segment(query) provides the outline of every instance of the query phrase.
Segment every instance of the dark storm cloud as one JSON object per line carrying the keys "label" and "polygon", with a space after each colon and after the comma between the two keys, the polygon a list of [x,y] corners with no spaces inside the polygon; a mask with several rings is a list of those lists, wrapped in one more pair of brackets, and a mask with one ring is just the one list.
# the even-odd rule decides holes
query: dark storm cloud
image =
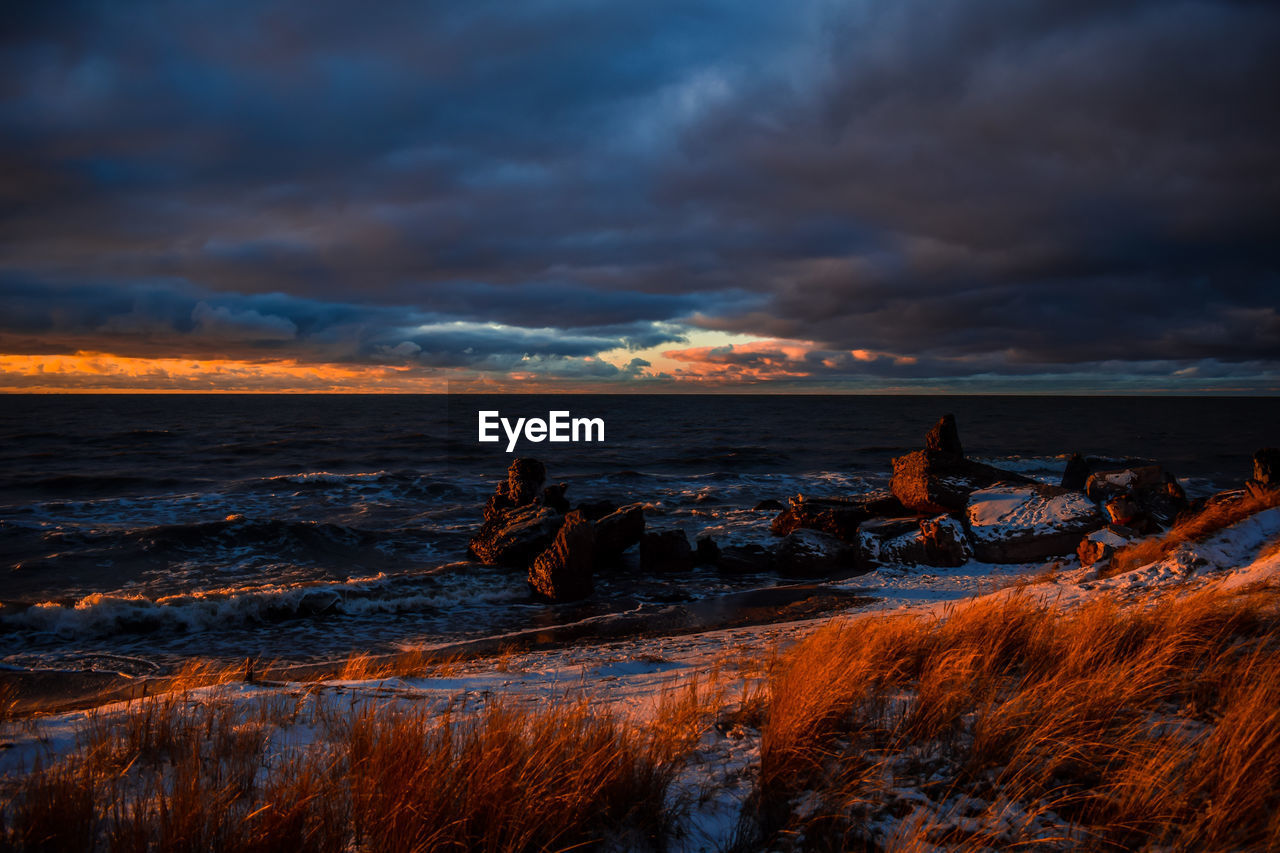
{"label": "dark storm cloud", "polygon": [[299,359],[635,376],[639,370],[588,360],[602,351],[678,345],[692,326],[813,343],[814,356],[791,365],[816,377],[1006,377],[1199,375],[1272,377],[1280,354],[1279,114],[1280,10],[1274,4],[1237,2],[707,2],[382,3],[360,10],[323,3],[193,3],[34,3],[7,18],[0,41],[0,343],[8,353],[102,351],[133,355],[285,356]]}
{"label": "dark storm cloud", "polygon": [[749,114],[730,109],[708,117],[688,141],[698,155],[667,190],[742,222],[821,214],[879,226],[884,237],[875,249],[775,266],[768,271],[772,302],[762,313],[716,320],[722,328],[819,339],[833,345],[955,356],[1006,353],[1008,361],[1066,364],[1108,359],[1280,359],[1275,295],[1280,285],[1280,241],[1274,211],[1280,208],[1280,89],[1280,8],[1244,3],[945,3],[867,4],[832,25],[830,71],[808,91],[780,93],[768,106]]}
{"label": "dark storm cloud", "polygon": [[177,280],[127,286],[83,284],[54,286],[12,279],[0,281],[0,299],[9,310],[0,317],[0,351],[47,354],[66,354],[98,350],[106,340],[115,354],[130,357],[163,357],[179,352],[185,355],[224,358],[281,354],[315,361],[394,363],[441,367],[478,365],[491,369],[508,369],[530,359],[580,359],[613,349],[638,349],[684,341],[678,327],[643,320],[578,324],[571,332],[551,325],[509,325],[487,319],[464,319],[471,309],[442,313],[387,306],[325,303],[283,294],[250,294],[214,293]]}

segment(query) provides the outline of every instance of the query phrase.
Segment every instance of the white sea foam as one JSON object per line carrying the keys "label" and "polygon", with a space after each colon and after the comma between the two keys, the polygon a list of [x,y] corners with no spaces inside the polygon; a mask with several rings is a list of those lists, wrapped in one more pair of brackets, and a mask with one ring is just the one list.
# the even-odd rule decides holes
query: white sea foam
{"label": "white sea foam", "polygon": [[0,607],[0,623],[5,629],[52,634],[62,639],[100,637],[165,629],[189,632],[215,630],[229,625],[266,622],[324,614],[365,615],[398,613],[462,605],[492,605],[528,597],[524,583],[496,583],[488,577],[483,584],[468,580],[450,583],[408,583],[381,575],[327,584],[284,584],[209,590],[152,599],[141,595],[92,593],[71,605],[44,601],[23,609]]}

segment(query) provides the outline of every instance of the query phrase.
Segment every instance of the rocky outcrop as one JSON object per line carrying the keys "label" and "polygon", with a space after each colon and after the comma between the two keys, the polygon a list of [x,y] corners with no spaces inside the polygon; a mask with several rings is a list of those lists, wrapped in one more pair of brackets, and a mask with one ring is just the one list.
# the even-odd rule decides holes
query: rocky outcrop
{"label": "rocky outcrop", "polygon": [[785,510],[786,506],[776,499],[769,498],[758,502],[753,508],[753,511],[776,511]]}
{"label": "rocky outcrop", "polygon": [[926,436],[925,443],[925,451],[942,456],[947,456],[957,459],[964,459],[964,453],[959,437],[955,417],[949,413],[942,416]]}
{"label": "rocky outcrop", "polygon": [[484,523],[469,545],[469,554],[484,563],[516,569],[526,569],[537,555],[551,545],[565,517],[553,509],[537,504],[529,505],[503,511]]}
{"label": "rocky outcrop", "polygon": [[546,477],[545,467],[539,460],[530,458],[516,458],[509,466],[506,481],[498,484],[488,501],[484,513],[484,520],[488,522],[508,510],[526,506],[533,503],[540,497]]}
{"label": "rocky outcrop", "polygon": [[833,535],[810,529],[798,529],[787,535],[778,546],[774,555],[774,565],[777,571],[785,575],[795,577],[813,577],[828,576],[854,569],[856,550]]}
{"label": "rocky outcrop", "polygon": [[995,563],[1014,563],[1031,562],[1074,552],[1082,536],[1102,526],[1104,522],[1095,504],[1080,493],[1052,486],[1002,486],[974,491],[970,496],[966,516],[975,555],[979,560]]}
{"label": "rocky outcrop", "polygon": [[[568,507],[563,498],[566,485],[561,484],[543,489],[546,476],[546,469],[538,459],[518,458],[509,465],[506,481],[498,484],[485,506],[483,526],[470,541],[467,553],[483,562],[522,570],[528,568],[534,557],[550,545],[563,521],[562,511]],[[549,507],[544,499],[549,493],[555,505]]]}
{"label": "rocky outcrop", "polygon": [[509,465],[506,494],[516,507],[523,506],[534,501],[540,494],[546,479],[546,469],[541,461],[531,458],[517,458]]}
{"label": "rocky outcrop", "polygon": [[645,533],[640,540],[640,565],[642,572],[653,573],[687,571],[693,567],[692,549],[684,531],[680,529]]}
{"label": "rocky outcrop", "polygon": [[910,511],[923,514],[962,514],[971,492],[1001,484],[1028,484],[1032,481],[1020,475],[966,459],[963,454],[953,416],[946,415],[936,424],[927,436],[925,449],[893,459],[893,475],[890,485],[893,495]]}
{"label": "rocky outcrop", "polygon": [[732,544],[720,547],[716,565],[718,570],[726,574],[737,575],[770,572],[774,568],[772,552],[757,544]]}
{"label": "rocky outcrop", "polygon": [[785,536],[798,529],[813,529],[832,535],[849,544],[856,544],[858,527],[862,523],[875,517],[904,515],[907,511],[895,497],[884,492],[855,498],[809,498],[801,494],[790,498],[788,507],[771,522],[771,531],[776,535]]}
{"label": "rocky outcrop", "polygon": [[1089,477],[1092,472],[1092,468],[1086,459],[1079,453],[1073,453],[1067,462],[1060,484],[1062,488],[1078,491],[1084,491]]}
{"label": "rocky outcrop", "polygon": [[551,546],[536,557],[529,569],[528,581],[537,594],[552,601],[569,601],[587,597],[593,590],[593,574],[595,558],[596,524],[585,518],[579,512],[572,512],[565,516]]}
{"label": "rocky outcrop", "polygon": [[615,559],[628,549],[640,542],[645,530],[645,520],[642,504],[633,504],[617,510],[595,521],[595,551],[598,561],[604,562]]}
{"label": "rocky outcrop", "polygon": [[962,458],[941,455],[925,450],[908,454],[894,459],[891,486],[894,496],[910,511],[931,515],[964,513],[971,492],[1001,484],[1028,484],[1033,482],[1026,477]]}
{"label": "rocky outcrop", "polygon": [[1082,566],[1089,567],[1109,559],[1119,549],[1139,539],[1137,532],[1123,526],[1113,524],[1090,533],[1080,540],[1076,553]]}

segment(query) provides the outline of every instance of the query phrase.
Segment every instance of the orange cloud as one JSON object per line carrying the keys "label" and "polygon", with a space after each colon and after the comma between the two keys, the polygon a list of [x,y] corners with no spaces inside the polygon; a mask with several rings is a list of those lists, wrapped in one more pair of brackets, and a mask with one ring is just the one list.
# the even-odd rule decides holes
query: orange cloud
{"label": "orange cloud", "polygon": [[835,351],[823,349],[811,341],[772,339],[720,346],[698,347],[663,351],[664,358],[687,365],[669,371],[674,378],[684,381],[712,383],[753,383],[818,377],[824,375],[857,373],[859,365],[880,364],[908,365],[915,363],[915,359],[877,351],[862,349]]}
{"label": "orange cloud", "polygon": [[188,392],[385,392],[436,393],[446,390],[446,376],[411,367],[384,365],[351,365],[300,362],[294,359],[262,360],[121,357],[108,353],[81,351],[73,355],[0,354],[0,392],[137,392],[141,391]]}

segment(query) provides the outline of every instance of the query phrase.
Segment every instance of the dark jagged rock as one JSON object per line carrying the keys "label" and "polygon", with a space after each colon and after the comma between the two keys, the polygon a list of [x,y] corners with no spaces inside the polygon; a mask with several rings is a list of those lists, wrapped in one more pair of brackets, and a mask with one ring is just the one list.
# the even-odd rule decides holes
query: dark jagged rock
{"label": "dark jagged rock", "polygon": [[506,481],[498,484],[494,492],[487,501],[484,513],[484,521],[489,522],[499,517],[508,510],[533,504],[540,495],[546,476],[545,468],[539,460],[530,458],[517,458],[509,466]]}
{"label": "dark jagged rock", "polygon": [[655,532],[647,532],[640,538],[640,567],[643,572],[663,572],[686,571],[693,567],[692,551],[685,532],[680,529]]}
{"label": "dark jagged rock", "polygon": [[1103,526],[1104,521],[1095,504],[1081,493],[1047,485],[999,487],[975,491],[970,497],[967,519],[975,556],[984,562],[1003,563],[1032,562],[1075,552],[1082,536]]}
{"label": "dark jagged rock", "polygon": [[972,549],[961,522],[950,516],[943,515],[933,518],[904,517],[879,519],[866,523],[860,532],[857,559],[859,567],[866,571],[882,566],[900,564],[951,567],[962,565],[972,556]]}
{"label": "dark jagged rock", "polygon": [[578,505],[577,510],[582,513],[585,518],[594,521],[601,519],[617,510],[617,505],[608,500],[602,500],[598,501],[586,501],[582,502]]}
{"label": "dark jagged rock", "polygon": [[919,519],[915,517],[876,518],[863,524],[859,531],[857,545],[857,566],[865,572],[882,566],[896,564],[921,564],[925,562],[926,552],[920,532]]}
{"label": "dark jagged rock", "polygon": [[1099,471],[1092,473],[1086,483],[1086,493],[1094,502],[1102,503],[1116,496],[1129,495],[1141,488],[1163,485],[1167,479],[1165,471],[1161,466],[1152,464],[1141,466]]}
{"label": "dark jagged rock", "polygon": [[565,497],[568,487],[567,483],[549,484],[542,490],[541,503],[554,509],[563,514],[567,514],[570,510],[570,503]]}
{"label": "dark jagged rock", "polygon": [[862,523],[875,517],[902,515],[908,512],[897,499],[891,495],[882,493],[858,498],[808,498],[800,494],[790,499],[788,508],[774,519],[770,529],[775,535],[784,536],[798,529],[813,529],[832,535],[849,544],[856,544],[858,527]]}
{"label": "dark jagged rock", "polygon": [[925,445],[925,450],[934,453],[959,459],[965,457],[959,437],[955,417],[949,413],[942,416],[926,436]]}
{"label": "dark jagged rock", "polygon": [[780,511],[786,509],[785,505],[775,499],[766,499],[759,502],[753,507],[753,511]]}
{"label": "dark jagged rock", "polygon": [[972,555],[972,549],[962,524],[952,516],[943,515],[928,519],[921,519],[919,523],[921,544],[925,564],[937,567],[957,567],[967,562]]}
{"label": "dark jagged rock", "polygon": [[773,554],[768,549],[756,544],[734,544],[720,547],[716,567],[721,572],[735,575],[770,572],[774,569]]}
{"label": "dark jagged rock", "polygon": [[1267,497],[1280,490],[1280,448],[1261,448],[1255,454],[1253,460],[1253,477],[1246,482],[1246,488],[1250,494],[1258,498]]}
{"label": "dark jagged rock", "polygon": [[[1089,477],[1085,488],[1089,497],[1106,507],[1113,521],[1143,529],[1148,521],[1167,527],[1189,506],[1185,493],[1174,477],[1157,464],[1096,472]],[[1116,511],[1112,513],[1112,501]]]}
{"label": "dark jagged rock", "polygon": [[508,468],[507,495],[515,507],[525,506],[535,501],[541,492],[546,479],[546,469],[542,462],[533,458],[516,458]]}
{"label": "dark jagged rock", "polygon": [[777,571],[785,575],[795,577],[809,577],[828,576],[854,568],[856,550],[832,535],[811,529],[797,529],[785,537],[776,549],[774,556],[774,565]]}
{"label": "dark jagged rock", "polygon": [[1060,484],[1062,488],[1078,491],[1083,491],[1092,472],[1092,468],[1086,459],[1079,453],[1073,453],[1068,461]]}
{"label": "dark jagged rock", "polygon": [[483,513],[483,518],[486,523],[499,519],[508,511],[514,507],[506,493],[506,483],[501,483],[487,501]]}
{"label": "dark jagged rock", "polygon": [[640,542],[645,530],[645,520],[642,504],[633,504],[617,510],[595,521],[595,549],[598,562],[607,562],[615,559],[628,549]]}
{"label": "dark jagged rock", "polygon": [[534,558],[551,544],[563,521],[563,516],[552,508],[534,504],[507,510],[484,523],[477,535],[470,540],[468,553],[484,563],[518,569],[527,569]]}
{"label": "dark jagged rock", "polygon": [[947,414],[935,425],[926,438],[926,448],[893,459],[894,471],[890,485],[893,494],[907,510],[922,514],[960,514],[964,512],[970,493],[999,484],[1029,484],[1033,481],[1023,476],[964,458],[954,417]]}
{"label": "dark jagged rock", "polygon": [[1264,486],[1272,488],[1280,487],[1280,448],[1271,447],[1258,450],[1255,454],[1253,460],[1253,480]]}
{"label": "dark jagged rock", "polygon": [[1176,520],[1190,505],[1185,492],[1178,482],[1171,475],[1164,485],[1151,489],[1139,490],[1136,495],[1139,504],[1150,517],[1164,527],[1172,526]]}
{"label": "dark jagged rock", "polygon": [[531,587],[541,596],[552,601],[568,601],[588,597],[593,590],[594,549],[596,536],[596,525],[577,512],[571,512],[565,518],[551,545],[538,556],[530,567],[528,576]]}
{"label": "dark jagged rock", "polygon": [[1128,525],[1137,521],[1142,514],[1142,510],[1134,500],[1124,495],[1120,495],[1110,499],[1104,504],[1103,508],[1107,515],[1110,523],[1121,525]]}
{"label": "dark jagged rock", "polygon": [[964,513],[971,492],[1001,484],[1032,484],[1032,480],[1017,474],[965,459],[925,450],[907,454],[893,459],[892,493],[908,511],[931,515]]}
{"label": "dark jagged rock", "polygon": [[694,551],[694,558],[695,564],[699,565],[716,566],[720,556],[720,549],[714,540],[709,536],[702,536],[697,538]]}

